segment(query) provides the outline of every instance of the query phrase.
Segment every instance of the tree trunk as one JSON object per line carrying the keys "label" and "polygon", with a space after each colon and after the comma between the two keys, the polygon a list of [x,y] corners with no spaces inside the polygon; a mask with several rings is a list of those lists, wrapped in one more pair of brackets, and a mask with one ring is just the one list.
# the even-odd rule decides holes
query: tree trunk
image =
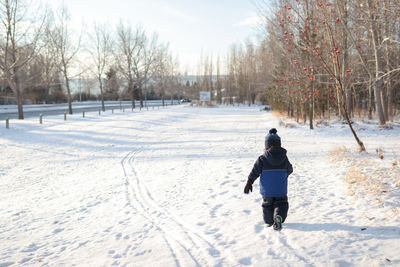
{"label": "tree trunk", "polygon": [[296,103],[296,122],[299,123],[300,119],[300,105],[297,95],[296,96],[296,101],[295,99]]}
{"label": "tree trunk", "polygon": [[374,82],[374,95],[376,110],[378,117],[378,122],[380,126],[386,125],[384,124],[386,123],[385,118],[383,108],[381,100],[381,92],[383,85],[384,87],[384,83],[383,79],[380,79]]}
{"label": "tree trunk", "polygon": [[[18,69],[14,68],[14,88],[13,88],[16,95],[17,104],[18,112],[18,119],[22,120],[24,119],[23,108],[23,97],[20,79],[19,78]],[[12,87],[11,85],[12,81],[11,83],[9,82],[10,87]]]}
{"label": "tree trunk", "polygon": [[133,86],[133,82],[131,78],[129,78],[128,85],[128,92],[132,93],[131,94],[131,98],[132,106],[133,110],[135,107],[135,86]]}
{"label": "tree trunk", "polygon": [[372,36],[373,47],[374,51],[375,63],[375,75],[374,88],[375,100],[376,110],[378,114],[378,122],[381,127],[386,123],[384,114],[384,110],[382,104],[382,96],[381,96],[384,85],[384,81],[380,76],[383,70],[382,65],[382,61],[383,59],[381,46],[379,42],[378,29],[376,23],[377,18],[372,13],[373,8],[372,4],[372,0],[368,0],[369,13],[370,19],[370,29]]}
{"label": "tree trunk", "polygon": [[345,93],[343,88],[343,84],[341,80],[339,79],[337,82],[339,86],[338,91],[339,91],[342,98],[342,106],[340,106],[340,109],[342,109],[344,118],[346,120],[353,135],[360,148],[360,152],[366,151],[365,147],[363,143],[358,137],[353,127],[348,114],[347,109],[345,98]]}
{"label": "tree trunk", "polygon": [[63,58],[63,70],[62,70],[64,77],[66,85],[67,93],[68,107],[68,111],[71,116],[73,114],[72,107],[72,98],[70,88],[69,80],[67,70],[67,66]]}
{"label": "tree trunk", "polygon": [[66,84],[68,100],[68,111],[71,116],[73,114],[72,107],[72,98],[70,89],[69,80],[67,76],[65,76],[65,80]]}
{"label": "tree trunk", "polygon": [[366,150],[366,149],[363,143],[358,137],[358,136],[355,131],[353,127],[352,126],[350,119],[347,112],[345,108],[343,108],[343,112],[346,120],[353,135],[360,148],[360,152],[365,152]]}
{"label": "tree trunk", "polygon": [[99,83],[100,89],[101,103],[102,107],[102,111],[105,112],[104,96],[103,91],[103,83],[101,77],[102,76],[98,76]]}
{"label": "tree trunk", "polygon": [[[392,108],[392,78],[390,74],[389,74],[386,79],[386,85],[384,95],[384,100],[387,102],[382,106],[384,106],[385,116],[386,121],[390,121],[393,119]],[[392,54],[390,48],[390,44],[392,43],[388,39],[385,43],[386,61],[386,68],[385,68],[387,72],[391,71],[391,66],[390,61]],[[385,22],[385,36],[390,36],[390,26],[388,14],[385,14],[384,20]],[[385,8],[385,12],[390,9],[390,5],[388,0],[385,0],[384,3]]]}
{"label": "tree trunk", "polygon": [[[346,73],[346,71],[348,68],[348,37],[347,33],[344,29],[343,32],[342,36],[343,40],[343,60],[341,72],[342,77],[345,77]],[[352,106],[351,95],[351,87],[349,86],[345,86],[345,98],[347,109],[348,116],[351,117]],[[343,4],[343,14],[342,18],[343,22],[345,28],[347,28],[348,23],[347,22],[348,18],[347,5],[347,0],[343,0],[342,4]]]}
{"label": "tree trunk", "polygon": [[141,85],[140,85],[138,89],[139,91],[139,98],[140,102],[140,106],[142,109],[144,105],[143,104],[143,95]]}
{"label": "tree trunk", "polygon": [[385,85],[385,79],[383,79],[383,84],[381,93],[381,97],[383,112],[384,118],[386,123],[387,120],[388,121],[389,116],[388,113],[388,102],[387,100],[388,98],[387,94],[389,83],[390,74],[387,80],[387,82]]}
{"label": "tree trunk", "polygon": [[373,88],[372,81],[371,78],[368,86],[368,119],[372,120],[372,111],[373,101],[372,92]]}
{"label": "tree trunk", "polygon": [[390,75],[389,74],[388,88],[388,120],[393,122],[394,113],[393,106],[393,88],[392,83],[390,79]]}
{"label": "tree trunk", "polygon": [[23,101],[22,97],[21,86],[18,78],[16,76],[15,80],[16,84],[16,94],[17,98],[18,114],[18,119],[22,120],[24,119],[23,106]]}
{"label": "tree trunk", "polygon": [[[314,70],[311,71],[312,78],[310,83],[311,83],[310,93],[309,98],[309,126],[312,131],[314,128],[313,124],[314,114],[314,78]],[[314,63],[312,59],[311,62],[312,67]]]}
{"label": "tree trunk", "polygon": [[309,101],[309,126],[311,130],[314,129],[313,123],[314,111],[314,84],[312,80],[311,82],[311,89]]}

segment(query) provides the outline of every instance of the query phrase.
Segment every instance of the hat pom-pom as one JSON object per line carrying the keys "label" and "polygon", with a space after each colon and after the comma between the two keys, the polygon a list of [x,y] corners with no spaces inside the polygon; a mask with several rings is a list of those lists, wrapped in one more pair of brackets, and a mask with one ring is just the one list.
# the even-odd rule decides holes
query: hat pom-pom
{"label": "hat pom-pom", "polygon": [[278,131],[274,128],[273,128],[269,130],[269,134],[276,134],[277,132]]}

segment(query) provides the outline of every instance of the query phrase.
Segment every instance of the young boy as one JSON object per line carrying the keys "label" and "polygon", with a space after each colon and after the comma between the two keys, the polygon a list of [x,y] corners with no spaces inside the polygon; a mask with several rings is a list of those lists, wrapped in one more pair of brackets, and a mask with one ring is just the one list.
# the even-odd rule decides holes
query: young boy
{"label": "young boy", "polygon": [[266,137],[265,142],[265,153],[258,158],[249,176],[243,192],[247,194],[251,191],[252,193],[252,185],[257,178],[261,175],[260,182],[260,192],[263,198],[262,209],[263,207],[263,218],[268,227],[273,226],[274,230],[281,230],[282,224],[286,219],[289,206],[287,196],[287,177],[293,172],[293,168],[286,155],[287,151],[281,147],[281,140],[277,133],[276,129],[272,127]]}

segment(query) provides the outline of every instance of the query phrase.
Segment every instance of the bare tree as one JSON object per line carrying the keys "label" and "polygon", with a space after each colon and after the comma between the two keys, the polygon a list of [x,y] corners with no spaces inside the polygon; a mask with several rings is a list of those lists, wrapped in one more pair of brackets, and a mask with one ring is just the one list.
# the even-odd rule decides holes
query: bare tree
{"label": "bare tree", "polygon": [[165,46],[160,46],[156,53],[153,70],[152,77],[156,82],[158,87],[159,87],[159,93],[161,97],[163,107],[165,104],[165,100],[166,92],[168,88],[169,80],[169,78],[171,74],[171,70],[173,65],[172,60],[173,62],[172,57],[169,52],[169,46],[167,45],[163,45]]}
{"label": "bare tree", "polygon": [[215,86],[217,93],[217,103],[220,104],[222,103],[222,92],[221,92],[223,84],[222,81],[220,70],[221,64],[219,55],[217,58],[216,65],[216,82]]}
{"label": "bare tree", "polygon": [[[158,43],[158,35],[154,33],[149,41],[146,37],[143,43],[144,47],[143,54],[143,61],[141,65],[140,61],[135,62],[137,63],[134,68],[137,81],[138,80],[144,80],[138,84],[145,86],[145,92],[146,102],[147,100],[147,84],[150,79],[154,76],[156,69],[157,60],[157,56],[160,54],[157,52],[163,48]],[[143,106],[143,97],[144,96],[140,97],[141,106]],[[141,93],[141,86],[139,89]]]}
{"label": "bare tree", "polygon": [[138,26],[134,29],[129,25],[125,25],[121,22],[117,28],[118,35],[117,50],[116,57],[119,70],[127,81],[128,85],[128,90],[131,94],[132,100],[132,105],[134,105],[134,99],[140,99],[140,106],[143,107],[143,86],[146,90],[147,82],[157,74],[165,65],[160,57],[164,57],[164,54],[159,52],[164,50],[166,46],[159,44],[157,34],[153,34],[150,39],[142,27]]}
{"label": "bare tree", "polygon": [[[2,39],[0,42],[0,67],[8,83],[15,95],[18,107],[18,119],[24,119],[23,108],[23,82],[21,78],[21,71],[32,59],[39,49],[38,41],[43,28],[45,19],[45,15],[37,10],[28,2],[21,0],[1,0],[0,3],[0,35]],[[32,16],[27,14],[35,14]]]}
{"label": "bare tree", "polygon": [[130,25],[126,25],[120,22],[117,29],[118,38],[117,45],[117,51],[115,55],[119,71],[122,75],[127,81],[127,86],[128,92],[131,96],[132,106],[135,107],[135,101],[138,97],[138,93],[137,88],[135,82],[136,82],[134,70],[134,66],[136,58],[142,53],[143,46],[142,43],[142,39],[144,32],[139,28],[134,31]]}
{"label": "bare tree", "polygon": [[379,125],[383,125],[386,123],[384,113],[381,96],[384,85],[384,81],[381,76],[383,72],[383,47],[381,45],[379,40],[381,36],[379,36],[377,21],[379,16],[374,12],[379,8],[377,1],[368,0],[367,4],[368,6],[368,12],[370,19],[370,29],[372,36],[372,42],[374,51],[375,63],[375,77],[374,86],[375,100],[375,104],[377,108],[378,115]]}
{"label": "bare tree", "polygon": [[68,104],[68,108],[69,114],[73,114],[72,107],[72,98],[70,84],[71,76],[70,71],[74,62],[76,56],[80,48],[80,44],[81,36],[80,34],[78,40],[74,40],[72,35],[73,33],[71,29],[69,28],[70,16],[68,9],[64,6],[62,6],[59,11],[56,15],[55,27],[51,31],[51,37],[54,48],[55,48],[59,69],[63,77],[67,91]]}
{"label": "bare tree", "polygon": [[52,18],[49,18],[46,23],[44,30],[44,34],[42,36],[41,40],[43,43],[43,47],[40,52],[39,56],[41,60],[42,76],[42,83],[46,91],[45,94],[46,98],[44,99],[47,103],[49,100],[51,88],[55,86],[59,86],[58,72],[57,61],[55,56],[56,52],[54,45],[53,47],[52,38],[51,26],[53,23]]}
{"label": "bare tree", "polygon": [[[351,87],[354,80],[352,70],[349,66],[350,56],[354,56],[354,52],[350,54],[346,31],[349,24],[354,25],[354,23],[348,23],[347,1],[334,1],[320,0],[316,1],[300,0],[280,0],[272,7],[274,11],[267,14],[265,27],[268,33],[267,39],[275,51],[272,60],[275,63],[268,72],[272,72],[273,95],[269,95],[269,100],[274,103],[275,107],[282,109],[286,106],[290,116],[291,103],[301,101],[304,120],[306,123],[306,114],[309,114],[310,126],[312,130],[315,110],[325,98],[336,104],[339,117],[344,117],[359,146],[361,151],[365,150],[364,144],[358,137],[350,121],[351,103]],[[328,102],[328,110],[332,103]]]}
{"label": "bare tree", "polygon": [[119,80],[117,76],[117,70],[116,72],[117,67],[111,66],[105,74],[106,78],[105,83],[105,96],[104,96],[106,100],[117,100],[121,97],[119,97],[120,93],[119,88],[120,90],[120,85]]}
{"label": "bare tree", "polygon": [[93,33],[91,36],[93,47],[90,51],[91,56],[94,64],[96,68],[96,76],[99,84],[101,101],[102,105],[102,111],[105,111],[104,98],[104,90],[103,77],[105,73],[105,69],[110,62],[112,54],[112,40],[111,35],[105,25],[106,24],[99,25],[94,22],[93,29]]}

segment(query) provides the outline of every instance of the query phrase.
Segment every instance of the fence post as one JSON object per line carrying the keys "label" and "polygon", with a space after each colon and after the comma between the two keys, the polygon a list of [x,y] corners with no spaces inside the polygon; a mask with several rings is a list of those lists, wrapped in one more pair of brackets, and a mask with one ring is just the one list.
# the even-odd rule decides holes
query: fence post
{"label": "fence post", "polygon": [[114,109],[112,109],[112,113],[114,113]]}
{"label": "fence post", "polygon": [[85,112],[84,110],[82,116],[83,114],[83,118],[85,118]]}
{"label": "fence post", "polygon": [[6,128],[9,129],[9,118],[7,118],[6,121]]}
{"label": "fence post", "polygon": [[125,112],[125,108],[123,108],[122,111]]}
{"label": "fence post", "polygon": [[64,121],[68,120],[67,119],[67,114],[68,113],[64,112]]}
{"label": "fence post", "polygon": [[101,115],[101,109],[99,109],[99,115]]}
{"label": "fence post", "polygon": [[40,124],[42,124],[42,119],[43,115],[41,113],[40,115],[40,119],[39,117]]}

